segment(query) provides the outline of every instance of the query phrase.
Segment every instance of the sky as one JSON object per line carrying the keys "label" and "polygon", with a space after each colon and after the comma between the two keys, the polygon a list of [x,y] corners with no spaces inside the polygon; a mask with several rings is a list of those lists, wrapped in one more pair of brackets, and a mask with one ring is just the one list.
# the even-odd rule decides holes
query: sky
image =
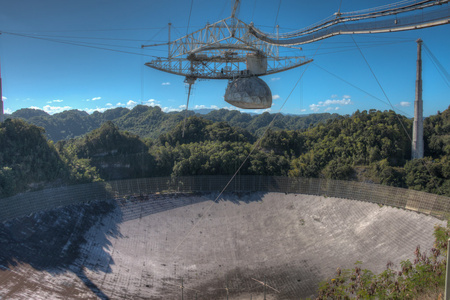
{"label": "sky", "polygon": [[[231,15],[232,0],[132,0],[85,0],[71,1],[49,0],[3,1],[0,11],[0,57],[5,113],[11,113],[22,108],[38,108],[52,114],[71,109],[78,109],[91,113],[121,106],[131,108],[138,104],[161,107],[162,111],[179,111],[186,106],[187,92],[183,77],[162,72],[143,66],[155,56],[167,57],[167,46],[141,49],[142,44],[165,43],[168,39],[168,22],[172,23],[171,38],[177,38]],[[311,64],[277,74],[260,77],[271,87],[274,105],[268,110],[251,110],[254,114],[265,111],[298,114],[331,112],[345,115],[360,110],[378,109],[382,111],[392,109],[408,117],[414,114],[417,39],[421,38],[447,72],[450,68],[450,24],[426,29],[385,34],[358,35],[335,37],[303,46],[302,52],[280,48],[280,53],[286,55],[302,55],[315,60]],[[277,23],[281,33],[305,27],[328,17],[338,10],[351,11],[374,7],[374,0],[327,0],[315,1],[293,0],[242,0],[237,17],[247,23],[254,22],[255,26],[267,31],[273,31]],[[428,55],[423,53],[423,84],[424,116],[432,115],[449,107],[450,101],[450,87]],[[189,104],[189,109],[212,108],[234,108],[223,100],[227,82],[218,80],[203,80],[195,82],[194,91]],[[378,0],[376,6],[395,1]]]}

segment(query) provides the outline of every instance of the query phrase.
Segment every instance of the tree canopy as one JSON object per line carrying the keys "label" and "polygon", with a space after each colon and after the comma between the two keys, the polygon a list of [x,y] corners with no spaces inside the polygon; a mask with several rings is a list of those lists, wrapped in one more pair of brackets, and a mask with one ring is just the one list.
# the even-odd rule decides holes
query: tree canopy
{"label": "tree canopy", "polygon": [[[239,174],[296,176],[365,181],[401,187],[406,187],[450,196],[450,108],[443,112],[425,119],[424,139],[426,158],[411,160],[411,147],[410,136],[412,121],[392,111],[356,111],[353,115],[335,117],[322,122],[316,120],[316,126],[295,130],[279,128],[294,120],[277,115],[277,120],[269,130],[265,127],[272,122],[274,115],[264,113],[257,117],[234,111],[214,111],[204,116],[192,114],[184,121],[181,114],[165,114],[158,108],[137,106],[132,110],[119,108],[94,116],[103,120],[103,125],[78,138],[59,141],[55,145],[45,137],[44,129],[17,119],[9,119],[0,125],[0,195],[4,196],[26,190],[40,182],[58,182],[67,184],[105,180],[155,176],[216,175],[232,175],[239,170]],[[119,129],[121,121],[125,128],[129,127],[145,129],[172,124],[158,129],[160,133],[157,138],[142,138],[135,134]],[[69,111],[57,116],[73,126],[92,116],[76,111]],[[29,115],[33,118],[44,118],[44,114],[21,110],[22,115]],[[85,128],[92,126],[86,121]],[[69,130],[59,126],[60,131]],[[232,124],[243,124],[242,128]],[[263,131],[265,136],[259,138]]]}

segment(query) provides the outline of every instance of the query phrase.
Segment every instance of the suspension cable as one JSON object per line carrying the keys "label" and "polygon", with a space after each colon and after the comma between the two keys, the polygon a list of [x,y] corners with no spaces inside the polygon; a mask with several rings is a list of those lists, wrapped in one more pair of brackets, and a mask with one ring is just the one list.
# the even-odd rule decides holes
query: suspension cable
{"label": "suspension cable", "polygon": [[422,44],[427,54],[431,59],[434,65],[448,86],[450,87],[450,75],[445,68],[431,51],[423,42]]}
{"label": "suspension cable", "polygon": [[[378,84],[393,110],[395,111],[395,110],[392,104],[379,81],[370,65],[353,37],[353,35],[351,35],[351,37],[362,56],[369,68],[371,72]],[[424,160],[421,160],[422,165],[424,166],[430,176],[431,180],[438,191],[442,194],[442,191],[435,179],[434,179],[431,171],[429,167]],[[405,127],[403,123],[397,114],[395,114],[397,118],[402,126],[410,141],[411,143],[412,139]]]}
{"label": "suspension cable", "polygon": [[[325,72],[331,75],[349,85],[358,90],[375,99],[386,105],[390,105],[391,104],[377,97],[363,89],[355,85],[341,77],[335,74],[314,62],[313,63],[314,65]],[[402,112],[401,113],[410,117],[412,117],[411,115],[401,110],[397,109],[398,112]]]}
{"label": "suspension cable", "polygon": [[193,4],[193,0],[191,0],[190,9],[189,13],[188,22],[186,30],[186,35],[188,35],[189,31],[190,21],[192,12]]}
{"label": "suspension cable", "polygon": [[[309,64],[307,64],[296,83],[294,85],[290,92],[283,103],[278,111],[275,115],[272,120],[266,128],[261,136],[253,146],[251,150],[235,172],[231,178],[215,199],[208,207],[196,223],[192,227],[184,236],[184,237],[180,242],[174,249],[172,252],[172,256],[190,235],[193,231],[203,220],[208,213],[212,206],[217,203],[219,199],[243,167],[255,150],[259,147],[262,140],[267,133],[270,128],[272,127],[280,113],[283,108],[301,80],[306,71],[309,67]],[[316,54],[322,44],[322,41],[316,51]]]}
{"label": "suspension cable", "polygon": [[281,5],[282,0],[279,0],[279,3],[276,16],[275,20],[274,29],[272,30],[275,30],[276,25],[277,25],[279,13]]}
{"label": "suspension cable", "polygon": [[254,17],[254,15],[256,7],[256,0],[254,0],[254,4],[252,14],[251,20],[253,23]]}
{"label": "suspension cable", "polygon": [[[390,100],[383,87],[377,77],[371,66],[364,55],[361,49],[354,38],[353,35],[350,35],[354,43],[364,60],[369,69],[377,83],[388,102],[394,112],[395,110],[395,109]],[[400,118],[397,114],[395,114],[402,127],[410,141],[412,141],[412,139],[410,135],[405,126]]]}
{"label": "suspension cable", "polygon": [[[0,33],[29,38],[40,40],[50,41],[52,42],[64,44],[73,45],[83,47],[92,48],[96,49],[109,51],[123,53],[142,56],[142,54],[140,53],[127,51],[108,48],[90,45],[67,41],[62,40],[58,40],[47,38],[40,37],[29,35],[2,31]],[[144,56],[156,58],[158,58],[158,56],[145,54]]]}
{"label": "suspension cable", "polygon": [[342,0],[340,0],[340,2],[338,10],[338,15],[336,16],[339,16],[341,9],[342,4]]}

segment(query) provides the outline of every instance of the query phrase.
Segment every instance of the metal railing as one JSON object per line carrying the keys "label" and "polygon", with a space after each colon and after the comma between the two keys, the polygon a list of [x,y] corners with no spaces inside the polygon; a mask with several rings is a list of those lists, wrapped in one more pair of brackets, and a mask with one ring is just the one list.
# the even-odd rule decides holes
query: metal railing
{"label": "metal railing", "polygon": [[[84,203],[94,201],[121,199],[132,196],[160,193],[221,192],[229,181],[231,176],[210,176],[144,178],[92,183],[54,188],[20,194],[0,200],[0,222],[36,212],[74,204]],[[304,194],[348,199],[369,202],[406,209],[434,216],[441,219],[447,218],[450,214],[450,197],[442,196],[413,190],[360,182],[312,178],[298,178],[275,176],[237,176],[228,186],[224,192],[272,192]]]}

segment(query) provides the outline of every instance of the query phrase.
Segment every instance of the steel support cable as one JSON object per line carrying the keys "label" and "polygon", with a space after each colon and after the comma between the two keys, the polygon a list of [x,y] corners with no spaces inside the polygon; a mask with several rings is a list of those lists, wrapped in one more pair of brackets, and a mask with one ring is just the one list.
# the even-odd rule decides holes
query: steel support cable
{"label": "steel support cable", "polygon": [[338,10],[338,14],[340,14],[342,4],[343,0],[340,0],[340,2]]}
{"label": "steel support cable", "polygon": [[[389,103],[392,109],[395,111],[395,110],[392,104],[384,90],[381,84],[373,71],[373,70],[356,42],[353,37],[353,35],[350,35],[363,58],[366,63],[379,86]],[[431,180],[438,191],[443,195],[442,191],[435,180],[434,179],[432,174],[431,171],[423,159],[421,161],[423,165],[426,169],[431,178]],[[396,116],[402,126],[407,136],[411,143],[412,139],[398,115],[396,113]]]}
{"label": "steel support cable", "polygon": [[[346,80],[341,77],[322,67],[316,63],[313,62],[314,65],[325,72],[331,75],[349,85],[358,90],[375,99],[386,105],[390,105],[391,104],[379,98],[359,87]],[[397,111],[403,113],[403,114],[408,116],[411,117],[409,114],[401,110],[397,109]]]}
{"label": "steel support cable", "polygon": [[[345,12],[345,14],[361,15],[373,12],[386,11],[414,5],[420,5],[431,2],[436,2],[436,0],[423,0],[418,2],[417,0],[402,0],[404,1],[399,1],[394,3],[383,5],[371,8],[350,12]],[[395,7],[400,5],[404,5],[401,7],[396,7],[398,8]]]}
{"label": "steel support cable", "polygon": [[[352,21],[358,21],[367,19],[392,15],[396,15],[400,13],[416,10],[430,6],[430,5],[423,7],[424,4],[431,2],[431,6],[436,5],[436,1],[432,0],[422,1],[422,2],[397,8],[395,11],[391,10],[383,10],[369,9],[362,11],[348,12],[340,13],[340,16],[333,15],[320,22],[300,30],[290,33],[286,33],[285,36],[293,37],[304,34],[313,32],[334,25],[338,23],[342,23]],[[368,14],[364,12],[372,10],[374,11]],[[342,15],[349,15],[349,17],[342,17]],[[449,1],[448,0],[442,1],[446,3]]]}
{"label": "steel support cable", "polygon": [[[334,51],[330,52],[318,53],[317,56],[329,54],[331,54],[343,52],[354,50],[354,47],[348,46],[342,46],[338,47],[332,47],[322,48],[327,50],[330,49],[341,49]],[[409,43],[415,40],[404,40],[406,41],[388,42],[381,43],[369,45],[367,44],[360,48],[371,48],[375,47],[393,45],[405,43]],[[287,51],[283,51],[283,53],[289,53],[293,51],[289,50]],[[307,52],[309,50],[303,50],[303,52]]]}
{"label": "steel support cable", "polygon": [[[145,73],[144,69],[145,65],[144,58],[145,57],[141,56],[141,101],[144,101],[144,89]],[[145,49],[141,47],[141,54],[143,54],[143,49]]]}
{"label": "steel support cable", "polygon": [[254,2],[252,14],[251,20],[253,23],[254,18],[254,14],[256,9],[256,0],[254,0]]}
{"label": "steel support cable", "polygon": [[[147,28],[128,28],[98,29],[85,29],[65,30],[47,30],[33,31],[33,33],[37,33],[42,32],[42,33],[51,32],[93,32],[112,31],[132,31],[137,30],[135,31],[142,30],[150,30],[163,29],[166,27],[149,27]],[[22,31],[20,33],[26,34],[31,32],[28,31]]]}
{"label": "steel support cable", "polygon": [[189,15],[188,20],[186,31],[186,35],[188,35],[189,31],[190,21],[192,12],[193,4],[193,0],[191,0]]}
{"label": "steel support cable", "polygon": [[182,134],[182,138],[184,138],[185,133],[185,129],[187,116],[189,103],[191,92],[191,90],[193,83],[189,83],[188,92],[187,102],[184,116],[183,123]]}
{"label": "steel support cable", "polygon": [[[441,75],[448,86],[450,87],[449,83],[450,79],[450,76],[446,70],[432,53],[430,49],[422,42],[422,45],[425,46],[426,53],[431,57],[433,63],[438,70],[438,71]],[[428,167],[425,161],[422,160],[422,163],[431,177],[431,179],[433,182],[437,190],[443,195],[441,188],[439,187],[437,183],[434,179],[432,175],[431,171]]]}
{"label": "steel support cable", "polygon": [[[208,207],[199,219],[185,235],[181,242],[176,246],[172,252],[173,256],[178,249],[191,234],[196,227],[201,223],[210,210],[214,204],[218,202],[219,199],[234,179],[248,160],[252,154],[259,146],[262,140],[269,130],[273,125],[278,116],[300,81],[308,68],[310,64],[307,64],[304,70],[286,98],[282,105],[272,120],[266,128],[261,136],[256,142],[251,149],[249,153],[224,187],[219,194],[215,199]],[[316,52],[320,49],[321,43],[317,49]]]}
{"label": "steel support cable", "polygon": [[[329,52],[325,52],[316,54],[316,56],[326,55],[331,54],[340,53],[348,51],[354,50],[354,47],[346,46],[342,46],[338,47],[334,47],[322,48],[323,49],[341,49],[339,50]],[[368,45],[363,46],[362,48],[370,48],[382,46],[399,44],[403,43],[407,43],[415,41],[416,40],[404,40],[406,41],[390,42],[380,43],[376,44]],[[290,56],[294,56],[297,54],[291,50],[283,50],[285,51],[280,51],[280,54],[284,53],[288,53],[293,54]],[[308,50],[303,50],[304,53],[308,52]],[[304,55],[307,56],[309,55]]]}
{"label": "steel support cable", "polygon": [[428,56],[430,57],[433,63],[440,74],[443,78],[447,85],[450,87],[450,75],[445,68],[440,62],[437,58],[425,44],[425,43],[421,42],[424,47]]}
{"label": "steel support cable", "polygon": [[[51,41],[56,41],[72,43],[78,43],[81,45],[93,45],[115,47],[119,48],[132,49],[139,49],[136,47],[121,45],[113,44],[97,43],[93,42],[75,41],[70,41],[58,39],[59,40],[53,40]],[[156,49],[151,50],[154,51],[165,51],[167,50]],[[144,55],[143,53],[142,55]],[[142,51],[141,52],[142,54]]]}
{"label": "steel support cable", "polygon": [[227,6],[227,4],[228,0],[226,1],[225,1],[222,7],[222,9],[221,9],[217,19],[223,19],[222,15],[223,15]]}
{"label": "steel support cable", "polygon": [[[147,43],[151,41],[153,41],[153,40],[156,36],[160,34],[163,29],[167,28],[168,27],[164,27],[162,28],[155,33],[150,39],[145,41],[145,43]],[[167,43],[164,43],[164,45],[167,45]]]}
{"label": "steel support cable", "polygon": [[[395,109],[390,100],[383,87],[377,77],[371,66],[367,60],[365,56],[354,38],[353,35],[350,35],[357,48],[364,60],[369,69],[377,83],[388,102],[393,111],[395,111]],[[410,141],[412,141],[412,139],[409,133],[398,115],[396,113],[396,116],[406,134]]]}
{"label": "steel support cable", "polygon": [[[415,11],[423,7],[414,7],[404,11],[375,16],[365,16],[341,18],[333,17],[301,30],[291,33],[280,34],[278,37],[273,34],[265,33],[253,26],[250,33],[259,39],[271,44],[286,45],[296,45],[310,43],[322,39],[328,38],[336,35],[347,34],[383,32],[402,31],[428,27],[442,25],[450,20],[450,9],[440,7],[431,11],[423,12],[419,18],[415,15],[409,15],[398,17],[397,14],[402,13]],[[447,0],[438,3],[434,1],[429,6],[448,4]],[[374,19],[378,17],[384,17],[383,19],[369,22],[360,22],[369,19]],[[390,18],[386,19],[389,15],[394,15],[395,19]],[[350,22],[358,22],[350,25],[346,24]]]}
{"label": "steel support cable", "polygon": [[279,3],[277,11],[274,25],[273,30],[275,30],[277,23],[280,9],[282,0],[279,0]]}
{"label": "steel support cable", "polygon": [[449,80],[448,76],[447,78],[444,72],[446,70],[441,70],[439,64],[438,66],[438,62],[434,61],[432,56],[431,53],[427,52],[426,53],[427,55],[430,59],[437,70],[438,72],[441,76],[446,84],[450,87]]}
{"label": "steel support cable", "polygon": [[[396,36],[381,36],[370,34],[361,33],[360,35],[365,35],[369,36],[374,39],[376,38],[380,39],[393,40],[411,40],[411,38],[402,37]],[[350,43],[354,44],[350,40],[349,42],[341,41],[332,41],[330,40],[326,42],[329,43],[343,44]],[[264,26],[256,25],[259,27],[263,27],[272,28],[272,26]],[[366,43],[370,41],[368,41],[361,41],[358,43]],[[282,29],[282,27],[279,28]]]}
{"label": "steel support cable", "polygon": [[[83,39],[102,40],[108,40],[121,41],[140,42],[145,41],[145,39],[134,39],[116,38],[96,37],[86,37],[80,36],[60,35],[50,35],[42,34],[28,33],[27,35],[40,37],[57,38],[64,38]],[[157,32],[159,32],[163,29],[161,29]]]}
{"label": "steel support cable", "polygon": [[[191,89],[193,82],[192,83],[190,82],[189,84],[187,102],[184,117],[183,123],[182,134],[182,138],[184,138],[185,132],[185,128],[188,110],[189,101],[190,99]],[[191,0],[190,10],[189,14],[187,27],[186,30],[186,35],[188,35],[189,28],[192,11],[193,4],[193,0]],[[192,66],[192,61],[191,63],[191,68]],[[170,57],[170,52],[169,55]]]}
{"label": "steel support cable", "polygon": [[[23,34],[1,31],[0,33],[23,37],[28,38],[47,41],[64,44],[72,45],[96,49],[109,51],[114,52],[123,53],[142,56],[142,54],[140,53],[121,50],[113,49],[102,47],[94,46],[90,45],[86,45],[68,41],[51,39],[47,38],[32,36]],[[159,56],[145,54],[144,56],[155,58],[159,58]]]}

